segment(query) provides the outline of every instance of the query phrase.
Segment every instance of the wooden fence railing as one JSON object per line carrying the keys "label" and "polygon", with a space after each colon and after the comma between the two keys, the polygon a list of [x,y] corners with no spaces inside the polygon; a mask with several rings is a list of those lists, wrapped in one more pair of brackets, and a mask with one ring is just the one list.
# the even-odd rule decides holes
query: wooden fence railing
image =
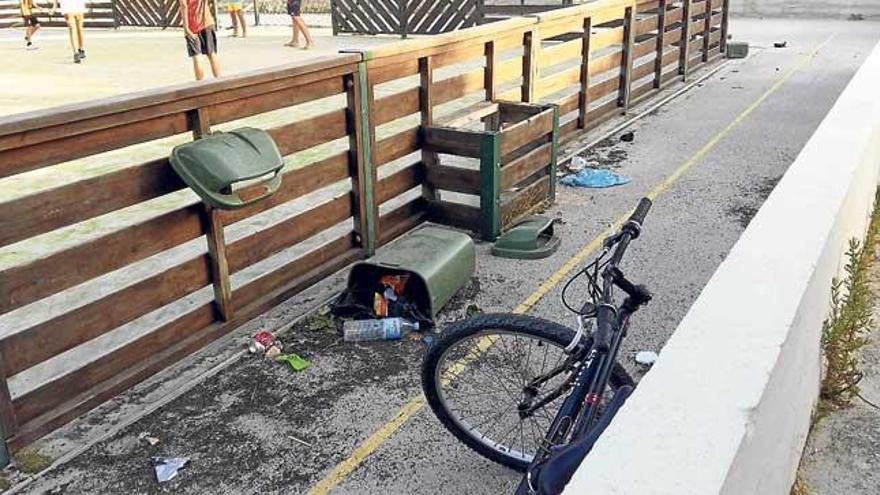
{"label": "wooden fence railing", "polygon": [[[558,104],[563,139],[622,111],[667,82],[718,56],[725,47],[727,0],[641,2],[608,0],[531,17],[512,19],[465,30],[193,85],[189,84],[0,119],[0,181],[18,181],[36,175],[27,191],[0,200],[0,419],[5,437],[15,450],[194,351],[427,219],[476,231],[482,223],[481,184],[494,183],[504,225],[550,197],[554,178],[546,172],[548,141],[513,162],[502,163],[488,172],[473,164],[442,161],[447,158],[425,149],[422,127],[486,108],[489,99]],[[289,163],[281,190],[269,200],[241,210],[225,212],[205,208],[175,175],[166,158],[174,144],[241,125],[263,127],[272,134]],[[41,185],[59,167],[71,165],[97,171],[57,185]],[[28,255],[22,262],[2,256],[11,246]],[[149,144],[151,153],[134,152]]]}

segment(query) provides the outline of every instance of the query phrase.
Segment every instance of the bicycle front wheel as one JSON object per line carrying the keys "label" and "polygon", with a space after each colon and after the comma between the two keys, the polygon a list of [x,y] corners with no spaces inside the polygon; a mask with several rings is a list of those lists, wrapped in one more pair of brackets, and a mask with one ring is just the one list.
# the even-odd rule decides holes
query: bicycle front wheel
{"label": "bicycle front wheel", "polygon": [[[452,324],[428,351],[422,370],[422,386],[428,402],[436,416],[451,433],[472,449],[491,460],[520,471],[526,469],[539,449],[562,401],[561,396],[533,413],[523,418],[519,412],[524,390],[535,378],[546,374],[565,363],[564,349],[575,336],[574,331],[556,323],[524,315],[502,314],[486,314]],[[622,367],[615,362],[609,382],[612,391],[633,381]],[[537,396],[544,396],[564,383],[567,373],[560,373],[540,386]]]}

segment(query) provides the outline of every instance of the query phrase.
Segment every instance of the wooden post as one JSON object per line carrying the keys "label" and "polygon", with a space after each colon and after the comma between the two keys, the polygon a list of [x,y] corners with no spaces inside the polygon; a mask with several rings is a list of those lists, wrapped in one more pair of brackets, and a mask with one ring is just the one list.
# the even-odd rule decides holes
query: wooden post
{"label": "wooden post", "polygon": [[485,99],[488,101],[494,101],[496,98],[496,68],[498,60],[495,48],[495,44],[494,39],[485,43],[484,52],[486,66],[485,67],[485,80],[484,84],[485,90]]}
{"label": "wooden post", "polygon": [[618,95],[618,106],[623,108],[623,113],[627,112],[629,105],[632,80],[631,82],[633,59],[633,50],[635,34],[634,24],[635,16],[633,7],[626,7],[624,22],[623,48],[620,81]]}
{"label": "wooden post", "polygon": [[[419,105],[422,128],[433,124],[433,59],[430,55],[419,59],[419,72],[420,76],[419,97]],[[438,157],[437,153],[425,150],[425,146],[421,146],[421,152],[422,162],[426,171],[430,168],[438,165]],[[438,191],[434,188],[425,183],[422,188],[423,196],[430,200],[439,200]]]}
{"label": "wooden post", "polygon": [[362,87],[359,81],[359,73],[345,75],[344,81],[347,98],[347,127],[349,138],[349,161],[350,167],[349,174],[352,179],[352,190],[355,208],[354,217],[356,242],[360,243],[365,252],[369,256],[375,248],[375,229],[373,223],[376,219],[371,215],[372,193],[372,179],[369,162],[370,152],[369,140],[365,132],[365,126],[362,113],[363,103],[363,96]]}
{"label": "wooden post", "polygon": [[[590,46],[592,23],[592,18],[586,17],[583,23],[582,46],[582,53],[580,77],[580,89],[578,103],[578,128],[583,129],[586,127],[589,108],[589,97],[590,75],[589,71],[590,57]],[[551,180],[551,184],[555,184],[555,176]]]}
{"label": "wooden post", "polygon": [[535,102],[535,87],[537,82],[538,68],[538,49],[541,41],[537,37],[536,28],[524,33],[524,45],[523,68],[522,78],[523,78],[521,101],[526,102]]}
{"label": "wooden post", "polygon": [[[233,309],[231,299],[231,289],[226,251],[225,235],[221,212],[204,203],[204,208],[202,212],[203,228],[206,236],[215,300],[215,307],[218,317],[223,321],[228,321],[233,315]],[[188,112],[189,121],[193,134],[194,139],[200,139],[210,133],[210,122],[207,112],[203,107]]]}
{"label": "wooden post", "polygon": [[703,63],[708,62],[709,58],[710,41],[712,14],[712,0],[704,0],[706,3],[706,8],[703,35],[703,50],[701,59]]}
{"label": "wooden post", "polygon": [[655,89],[660,88],[662,83],[663,57],[665,49],[666,14],[667,12],[667,0],[660,0],[658,11],[658,26],[657,43],[655,65],[655,75],[653,85]]}
{"label": "wooden post", "polygon": [[551,159],[549,173],[549,199],[551,204],[555,202],[556,192],[556,179],[558,167],[558,146],[560,111],[559,106],[554,104],[553,107],[553,126],[551,140]]}
{"label": "wooden post", "polygon": [[350,174],[353,182],[352,187],[355,195],[357,212],[355,219],[357,239],[367,256],[374,254],[376,247],[376,220],[378,216],[378,207],[375,203],[374,188],[377,181],[376,172],[372,163],[372,151],[375,145],[373,138],[369,109],[372,95],[368,82],[366,62],[359,62],[357,73],[346,76],[347,99],[349,119],[349,143],[351,162]]}
{"label": "wooden post", "polygon": [[721,36],[720,43],[720,53],[726,53],[727,51],[728,36],[729,24],[729,0],[723,0],[722,7],[722,19],[720,35]]}
{"label": "wooden post", "polygon": [[687,80],[689,60],[690,28],[691,18],[690,13],[692,0],[684,0],[682,17],[681,38],[679,44],[680,51],[679,64],[679,73],[682,77],[683,82]]}
{"label": "wooden post", "polygon": [[[13,436],[18,431],[18,421],[12,401],[8,386],[7,378],[4,373],[0,382],[0,467],[4,467],[9,464],[10,460],[7,444],[7,439]],[[0,355],[0,370],[5,369],[5,364]]]}
{"label": "wooden post", "polygon": [[407,6],[407,1],[399,0],[399,14],[400,30],[400,34],[403,39],[407,39],[409,25],[408,24],[409,20],[406,14]]}
{"label": "wooden post", "polygon": [[501,147],[500,142],[501,132],[490,132],[482,135],[481,146],[480,177],[480,232],[483,239],[489,241],[494,241],[500,233],[501,223],[500,200],[500,177],[501,173],[500,164]]}

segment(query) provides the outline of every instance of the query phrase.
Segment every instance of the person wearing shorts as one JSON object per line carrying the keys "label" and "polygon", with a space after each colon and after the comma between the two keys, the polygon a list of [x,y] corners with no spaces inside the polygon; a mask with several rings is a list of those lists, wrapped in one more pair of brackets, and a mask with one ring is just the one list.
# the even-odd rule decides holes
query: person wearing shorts
{"label": "person wearing shorts", "polygon": [[64,16],[67,23],[71,47],[73,51],[73,57],[74,63],[79,63],[86,58],[84,47],[84,14],[86,10],[85,0],[60,0],[61,12]]}
{"label": "person wearing shorts", "polygon": [[313,41],[307,25],[301,16],[301,6],[302,0],[287,0],[287,13],[291,16],[292,22],[292,39],[284,46],[293,47],[299,47],[299,32],[302,31],[306,43],[303,47],[304,50],[310,49],[313,45]]}
{"label": "person wearing shorts", "polygon": [[239,35],[239,31],[241,31],[241,37],[247,37],[247,31],[242,0],[229,0],[227,4],[227,10],[230,16],[234,32],[232,36],[237,38]]}
{"label": "person wearing shorts", "polygon": [[25,36],[26,44],[26,48],[30,49],[33,45],[32,40],[33,35],[39,30],[41,26],[34,10],[36,6],[33,0],[20,0],[20,4],[21,16],[26,27],[26,32]]}
{"label": "person wearing shorts", "polygon": [[188,54],[192,61],[196,80],[202,80],[204,76],[200,60],[202,56],[207,57],[214,77],[220,77],[219,61],[217,59],[217,38],[215,28],[215,22],[210,10],[207,0],[178,0],[181,18],[183,22]]}

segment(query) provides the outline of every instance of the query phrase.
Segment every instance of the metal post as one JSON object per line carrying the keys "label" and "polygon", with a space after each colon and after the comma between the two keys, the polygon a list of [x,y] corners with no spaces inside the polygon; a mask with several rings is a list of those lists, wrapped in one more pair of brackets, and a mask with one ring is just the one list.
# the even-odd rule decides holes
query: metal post
{"label": "metal post", "polygon": [[490,132],[482,135],[481,146],[480,177],[480,232],[483,239],[489,241],[494,241],[500,233],[501,223],[500,200],[500,177],[501,173],[500,164],[501,149],[500,142],[501,133],[496,132]]}
{"label": "metal post", "polygon": [[679,42],[680,46],[679,69],[679,73],[682,77],[683,82],[687,80],[687,76],[689,63],[690,27],[691,21],[691,17],[690,13],[692,0],[684,0],[682,17],[681,38]]}
{"label": "metal post", "polygon": [[665,50],[666,13],[667,11],[667,0],[660,0],[658,14],[658,26],[657,43],[655,63],[655,75],[653,85],[654,88],[660,88],[662,83],[663,57]]}
{"label": "metal post", "polygon": [[366,62],[359,62],[358,72],[349,79],[348,97],[349,113],[352,117],[349,125],[350,150],[352,161],[352,176],[357,205],[356,222],[359,240],[367,256],[374,254],[376,247],[376,223],[378,215],[378,207],[375,203],[374,187],[376,183],[376,171],[372,163],[373,138],[371,128],[370,106],[372,95],[368,79]]}

